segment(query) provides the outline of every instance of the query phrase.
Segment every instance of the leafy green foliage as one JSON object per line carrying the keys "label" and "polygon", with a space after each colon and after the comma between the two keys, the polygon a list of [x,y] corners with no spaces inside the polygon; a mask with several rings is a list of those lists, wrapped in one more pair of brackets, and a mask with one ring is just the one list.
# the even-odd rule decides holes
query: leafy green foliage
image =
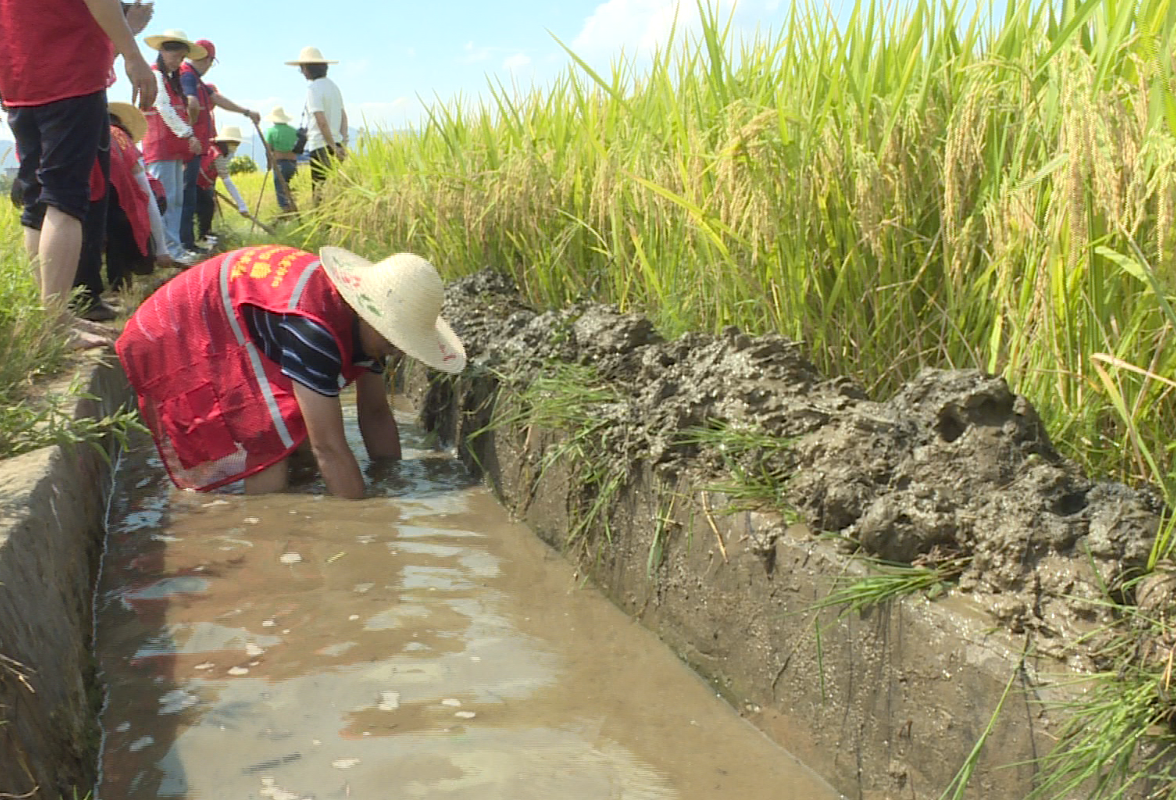
{"label": "leafy green foliage", "polygon": [[233,157],[229,164],[229,171],[230,175],[244,174],[253,173],[258,171],[258,166],[254,160],[248,155],[241,154]]}

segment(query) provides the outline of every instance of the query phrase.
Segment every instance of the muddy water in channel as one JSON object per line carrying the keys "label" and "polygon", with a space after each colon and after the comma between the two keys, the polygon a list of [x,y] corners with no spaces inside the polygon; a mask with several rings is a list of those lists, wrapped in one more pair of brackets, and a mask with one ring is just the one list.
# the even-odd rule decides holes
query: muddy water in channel
{"label": "muddy water in channel", "polygon": [[99,797],[104,800],[168,797],[297,800],[312,798],[532,800],[793,800],[835,798],[827,786],[739,718],[652,636],[574,576],[569,566],[504,511],[453,457],[431,450],[407,414],[401,416],[406,461],[390,466],[364,465],[381,496],[360,502],[333,500],[312,484],[302,492],[268,497],[174,492],[148,444],[127,457],[120,468],[98,601],[98,656],[107,687]]}

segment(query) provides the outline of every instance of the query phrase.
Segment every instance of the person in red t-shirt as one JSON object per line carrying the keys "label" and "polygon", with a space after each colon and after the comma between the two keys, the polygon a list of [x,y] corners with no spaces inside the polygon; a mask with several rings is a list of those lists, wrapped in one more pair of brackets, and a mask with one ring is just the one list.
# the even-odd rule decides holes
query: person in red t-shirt
{"label": "person in red t-shirt", "polygon": [[[122,4],[117,0],[0,0],[0,26],[5,44],[0,49],[0,93],[9,112],[8,122],[16,138],[24,209],[21,217],[27,253],[39,263],[38,278],[43,301],[72,326],[70,346],[87,347],[110,343],[108,331],[91,328],[71,315],[66,305],[82,245],[82,222],[89,210],[91,169],[108,156],[109,136],[105,91],[113,80],[112,67],[116,51],[123,56],[134,99],[144,105],[154,102],[156,86],[149,66],[140,53]],[[135,20],[145,23],[143,11],[137,10]]]}

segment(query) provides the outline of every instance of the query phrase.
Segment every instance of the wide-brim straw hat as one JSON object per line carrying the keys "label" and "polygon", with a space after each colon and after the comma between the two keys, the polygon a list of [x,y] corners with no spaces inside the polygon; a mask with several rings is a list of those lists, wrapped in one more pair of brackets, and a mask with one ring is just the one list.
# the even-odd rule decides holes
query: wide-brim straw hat
{"label": "wide-brim straw hat", "polygon": [[139,143],[147,133],[148,125],[146,118],[138,108],[131,104],[123,102],[108,102],[108,113],[113,116],[117,116],[122,125],[129,131],[134,142]]}
{"label": "wide-brim straw hat", "polygon": [[207,50],[202,46],[190,40],[185,32],[179,29],[167,29],[163,33],[145,37],[144,43],[153,49],[160,50],[163,44],[170,42],[179,42],[188,46],[189,51],[186,57],[193,60],[199,60],[207,57]]}
{"label": "wide-brim straw hat", "polygon": [[466,366],[466,354],[461,342],[440,314],[444,295],[442,279],[434,266],[424,258],[410,253],[398,253],[373,263],[341,247],[322,247],[318,253],[329,278],[342,297],[360,317],[399,350],[435,369],[450,373],[460,372]]}
{"label": "wide-brim straw hat", "polygon": [[231,125],[227,125],[220,128],[216,135],[211,141],[241,143],[243,140],[243,136],[239,126]]}
{"label": "wide-brim straw hat", "polygon": [[299,66],[305,64],[337,64],[337,61],[325,59],[318,47],[308,46],[301,49],[298,59],[285,62],[288,65],[292,65]]}
{"label": "wide-brim straw hat", "polygon": [[270,122],[277,123],[289,123],[292,118],[285,112],[283,107],[277,106],[267,115],[265,119]]}

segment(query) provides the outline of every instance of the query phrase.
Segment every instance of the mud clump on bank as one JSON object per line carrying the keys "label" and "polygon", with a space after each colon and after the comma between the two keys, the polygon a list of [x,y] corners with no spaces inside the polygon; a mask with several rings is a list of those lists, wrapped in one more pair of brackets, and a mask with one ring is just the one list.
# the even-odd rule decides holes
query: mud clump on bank
{"label": "mud clump on bank", "polygon": [[[494,374],[515,391],[562,363],[589,367],[610,395],[594,411],[597,454],[622,467],[644,460],[665,477],[695,476],[704,484],[733,469],[779,481],[779,511],[796,514],[817,535],[836,535],[848,551],[905,564],[959,564],[959,589],[971,593],[1012,631],[1033,630],[1043,651],[1061,654],[1076,634],[1092,630],[1106,617],[1106,586],[1114,593],[1142,572],[1160,523],[1161,503],[1156,493],[1091,479],[1057,452],[1033,406],[1000,379],[974,370],[925,370],[886,401],[874,401],[848,379],[822,376],[797,344],[777,335],[751,336],[732,328],[718,335],[688,334],[666,341],[645,317],[587,303],[541,314],[525,306],[509,279],[486,269],[449,285],[444,313],[464,341],[474,369]],[[788,445],[733,453],[696,431],[721,429],[765,434]],[[468,410],[487,407],[489,397],[452,397],[441,387],[432,389],[425,408],[456,403]],[[783,526],[757,545],[768,552]]]}

